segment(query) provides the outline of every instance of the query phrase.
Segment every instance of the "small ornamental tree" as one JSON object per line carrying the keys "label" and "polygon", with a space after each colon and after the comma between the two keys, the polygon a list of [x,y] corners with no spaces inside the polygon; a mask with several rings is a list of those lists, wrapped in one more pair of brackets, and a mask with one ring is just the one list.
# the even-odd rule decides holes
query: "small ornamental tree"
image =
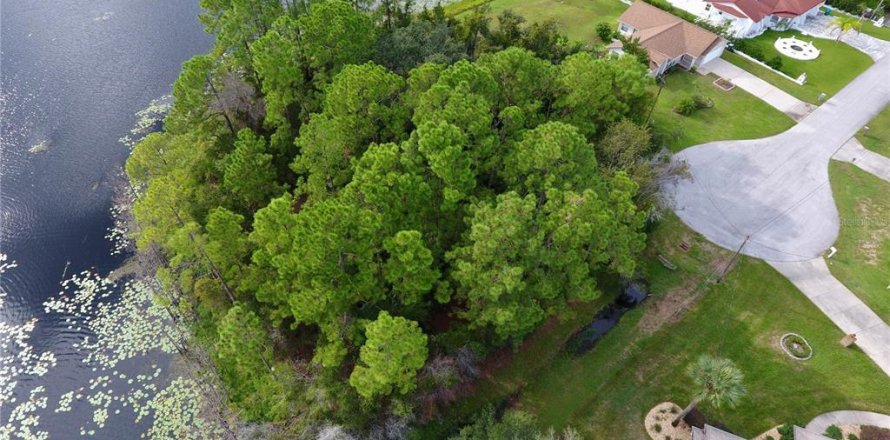
{"label": "small ornamental tree", "polygon": [[356,366],[348,381],[364,399],[371,399],[378,396],[385,396],[393,393],[406,394],[416,388],[415,377],[419,369],[423,367],[428,355],[427,338],[416,322],[400,317],[393,317],[383,310],[379,315],[377,320],[369,324],[366,329],[367,342],[360,349],[360,365]]}
{"label": "small ornamental tree", "polygon": [[596,25],[595,28],[596,33],[600,40],[604,43],[609,43],[614,33],[610,24],[606,22],[601,22]]}
{"label": "small ornamental tree", "polygon": [[832,21],[832,27],[838,28],[838,35],[836,41],[840,41],[841,37],[848,32],[853,30],[860,31],[863,25],[856,17],[841,14]]}
{"label": "small ornamental tree", "polygon": [[677,426],[683,418],[696,407],[698,403],[705,401],[718,408],[724,405],[734,407],[742,397],[746,395],[746,390],[742,383],[743,379],[743,374],[731,360],[713,357],[708,355],[702,355],[695,363],[689,366],[687,374],[693,381],[697,388],[692,400],[682,412],[673,420],[672,425]]}

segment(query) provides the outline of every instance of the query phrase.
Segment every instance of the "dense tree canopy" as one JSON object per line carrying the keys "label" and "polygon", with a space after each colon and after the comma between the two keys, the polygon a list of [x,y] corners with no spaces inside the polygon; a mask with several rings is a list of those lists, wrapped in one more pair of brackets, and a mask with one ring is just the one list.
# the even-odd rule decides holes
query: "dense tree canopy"
{"label": "dense tree canopy", "polygon": [[360,350],[360,363],[352,372],[349,382],[363,398],[370,399],[378,395],[387,395],[392,393],[405,394],[415,389],[415,376],[426,360],[428,351],[426,346],[427,337],[420,329],[416,322],[410,321],[402,317],[393,317],[384,311],[379,314],[378,319],[367,325],[366,332],[367,341]]}
{"label": "dense tree canopy", "polygon": [[[633,275],[644,242],[643,223],[649,207],[638,192],[654,180],[647,159],[651,140],[642,122],[652,100],[647,70],[633,59],[600,58],[571,44],[548,23],[527,25],[516,14],[504,13],[493,30],[487,15],[473,13],[460,22],[446,17],[440,7],[412,17],[398,1],[372,15],[363,4],[334,0],[283,3],[276,0],[204,0],[203,24],[218,36],[215,51],[187,62],[174,88],[175,102],[163,133],[152,134],[135,147],[126,170],[139,196],[134,208],[139,248],[161,250],[166,258],[157,275],[181,294],[181,307],[197,309],[201,341],[213,347],[232,404],[253,420],[278,420],[287,407],[314,408],[300,417],[327,417],[358,426],[375,421],[375,412],[410,414],[413,395],[428,395],[448,380],[418,380],[416,375],[431,377],[452,359],[471,359],[507,342],[518,343],[547,318],[599,295],[598,278]],[[476,371],[465,361],[459,371]],[[289,380],[305,386],[282,388]]]}
{"label": "dense tree canopy", "polygon": [[287,383],[276,377],[271,363],[272,353],[269,337],[256,314],[238,304],[229,309],[228,313],[219,322],[219,337],[217,345],[221,376],[227,383],[231,399],[244,411],[244,416],[249,420],[281,419],[287,416]]}

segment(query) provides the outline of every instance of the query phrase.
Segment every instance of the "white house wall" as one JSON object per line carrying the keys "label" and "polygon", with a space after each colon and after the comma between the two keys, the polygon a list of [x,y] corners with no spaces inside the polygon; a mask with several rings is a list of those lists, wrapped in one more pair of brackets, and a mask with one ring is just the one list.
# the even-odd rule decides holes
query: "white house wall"
{"label": "white house wall", "polygon": [[712,50],[705,54],[701,57],[696,60],[695,66],[698,67],[707,63],[721,56],[724,50],[726,45],[726,41],[721,39],[720,43],[713,48]]}
{"label": "white house wall", "polygon": [[707,9],[708,3],[703,0],[668,0],[671,5],[695,15],[700,18],[704,18],[708,16],[709,12]]}
{"label": "white house wall", "polygon": [[731,17],[727,20],[731,23],[730,24],[727,30],[729,34],[737,37],[741,37],[745,35],[750,27],[752,23],[750,19],[744,18]]}
{"label": "white house wall", "polygon": [[667,0],[671,5],[688,12],[698,17],[718,26],[728,21],[730,22],[728,32],[733,35],[740,37],[746,37],[752,32],[751,28],[754,23],[748,18],[740,18],[719,10],[708,2],[703,0]]}
{"label": "white house wall", "polygon": [[822,8],[825,4],[825,2],[822,2],[810,10],[804,15],[807,17],[813,17],[819,14],[820,12],[820,8]]}
{"label": "white house wall", "polygon": [[790,28],[797,28],[804,24],[804,23],[807,18],[806,14],[799,16],[791,20],[790,24]]}
{"label": "white house wall", "polygon": [[749,28],[747,34],[748,37],[753,37],[759,35],[768,29],[771,16],[765,16],[762,20],[758,22],[754,22]]}
{"label": "white house wall", "polygon": [[[773,26],[770,25],[772,16],[767,16],[758,22],[754,22],[749,18],[740,18],[719,10],[713,6],[709,7],[710,3],[704,0],[668,0],[671,5],[688,12],[700,18],[719,26],[728,21],[730,24],[728,30],[729,33],[737,37],[744,38],[749,38],[757,36]],[[800,16],[796,17],[789,22],[787,28],[797,28],[802,25],[807,18],[819,14],[819,9],[824,5],[824,1]]]}

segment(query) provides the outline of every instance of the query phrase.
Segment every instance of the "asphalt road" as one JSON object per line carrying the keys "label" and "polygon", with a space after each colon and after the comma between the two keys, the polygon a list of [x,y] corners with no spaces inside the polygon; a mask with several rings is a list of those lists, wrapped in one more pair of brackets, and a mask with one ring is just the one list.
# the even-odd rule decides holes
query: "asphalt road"
{"label": "asphalt road", "polygon": [[691,178],[665,189],[673,199],[675,211],[684,223],[716,244],[731,250],[741,249],[744,254],[770,261],[781,262],[804,261],[819,257],[836,239],[839,229],[839,219],[828,179],[828,164],[833,154],[863,126],[890,102],[890,57],[885,57],[870,68],[790,130],[772,137],[745,141],[720,141],[692,147],[676,155],[675,160],[687,161]]}

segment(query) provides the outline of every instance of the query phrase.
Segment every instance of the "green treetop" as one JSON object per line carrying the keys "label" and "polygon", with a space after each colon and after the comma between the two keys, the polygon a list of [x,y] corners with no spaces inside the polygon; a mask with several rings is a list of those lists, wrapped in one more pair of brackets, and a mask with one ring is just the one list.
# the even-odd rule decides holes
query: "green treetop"
{"label": "green treetop", "polygon": [[424,364],[428,355],[427,338],[416,322],[400,317],[392,317],[386,312],[380,312],[377,319],[366,327],[366,342],[360,349],[360,364],[356,366],[348,381],[363,398],[370,399],[379,396],[385,396],[395,393],[404,395],[416,388],[415,377],[417,372]]}
{"label": "green treetop", "polygon": [[265,139],[255,134],[252,130],[246,128],[239,131],[234,151],[227,155],[224,161],[224,175],[223,186],[238,198],[242,204],[252,210],[265,204],[272,195],[280,193],[283,189],[276,182],[276,171],[272,163],[273,157],[268,151]]}

